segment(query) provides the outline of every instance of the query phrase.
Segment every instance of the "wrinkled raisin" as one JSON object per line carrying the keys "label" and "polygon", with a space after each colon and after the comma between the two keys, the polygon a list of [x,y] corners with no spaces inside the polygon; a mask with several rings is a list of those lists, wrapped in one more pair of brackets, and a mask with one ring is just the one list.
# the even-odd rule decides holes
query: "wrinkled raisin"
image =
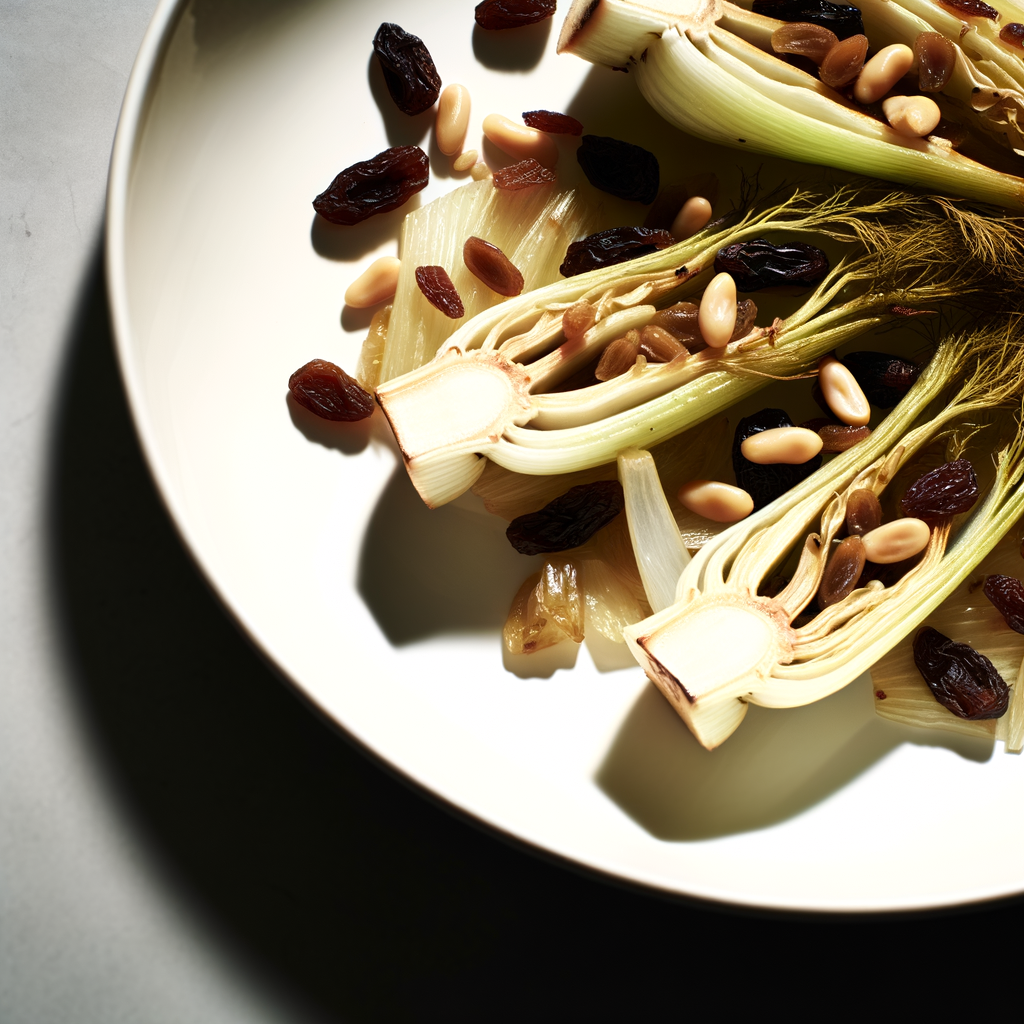
{"label": "wrinkled raisin", "polygon": [[1002,615],[1008,626],[1016,632],[1024,634],[1024,584],[1018,579],[1006,575],[992,574],[986,577],[984,588],[985,595]]}
{"label": "wrinkled raisin", "polygon": [[585,135],[577,152],[577,159],[587,178],[594,187],[620,198],[645,204],[653,203],[658,193],[660,177],[659,165],[655,155],[638,146],[609,137]]}
{"label": "wrinkled raisin", "polygon": [[442,266],[418,266],[415,271],[415,277],[420,290],[431,304],[446,316],[452,319],[462,318],[465,312],[462,300],[447,272]]}
{"label": "wrinkled raisin", "polygon": [[822,453],[837,453],[845,451],[869,436],[872,430],[867,426],[856,426],[833,423],[826,423],[815,429],[822,440]]}
{"label": "wrinkled raisin", "polygon": [[1024,49],[1024,24],[1013,22],[1007,24],[1000,30],[999,37],[1002,41],[1014,46],[1019,49]]}
{"label": "wrinkled raisin", "polygon": [[940,5],[961,16],[976,17],[992,20],[997,20],[999,16],[998,11],[981,0],[939,0]]}
{"label": "wrinkled raisin", "polygon": [[425,187],[429,179],[429,161],[427,156],[418,146],[402,146],[385,150],[369,160],[354,164],[339,173],[328,188],[312,202],[317,213],[333,224],[353,225],[375,215],[393,210],[401,206],[413,195]]}
{"label": "wrinkled raisin", "polygon": [[605,230],[572,243],[568,247],[565,258],[559,269],[562,276],[571,277],[595,269],[628,261],[675,244],[673,236],[666,230],[638,227],[624,227]]}
{"label": "wrinkled raisin", "polygon": [[734,436],[732,458],[737,484],[751,495],[754,501],[754,511],[759,510],[789,490],[816,470],[821,464],[821,454],[800,465],[778,464],[763,465],[751,462],[742,455],[741,446],[747,438],[765,430],[793,425],[787,414],[781,409],[767,409],[740,420]]}
{"label": "wrinkled raisin", "polygon": [[493,172],[493,184],[496,188],[509,191],[517,191],[537,185],[556,181],[556,175],[554,171],[543,166],[535,158],[528,158]]}
{"label": "wrinkled raisin", "polygon": [[624,497],[621,485],[617,480],[606,480],[576,486],[535,512],[519,516],[510,523],[506,533],[510,543],[520,553],[529,555],[567,550],[582,545],[601,528],[617,516],[624,506]]}
{"label": "wrinkled raisin", "polygon": [[354,421],[364,419],[372,414],[374,407],[373,398],[346,372],[331,362],[315,358],[290,375],[288,386],[295,401],[319,417],[334,421]]}
{"label": "wrinkled raisin", "polygon": [[725,247],[717,253],[714,264],[717,273],[727,272],[734,278],[738,292],[748,292],[781,285],[807,285],[819,282],[829,271],[829,259],[822,250],[804,243],[794,242],[775,245],[763,238],[759,238]]}
{"label": "wrinkled raisin", "polygon": [[754,0],[753,7],[754,12],[785,21],[796,22],[808,22],[830,29],[841,40],[856,34],[863,34],[864,28],[860,10],[856,6],[831,3],[826,0]]}
{"label": "wrinkled raisin", "polygon": [[891,354],[869,351],[858,351],[845,356],[840,360],[851,372],[871,404],[883,409],[892,408],[905,396],[920,374],[920,367],[914,363]]}
{"label": "wrinkled raisin", "polygon": [[522,117],[525,124],[531,128],[551,134],[566,134],[576,136],[582,135],[583,125],[577,119],[562,113],[545,110],[523,112]]}
{"label": "wrinkled raisin", "polygon": [[930,627],[924,627],[915,638],[913,646],[915,664],[937,701],[958,717],[968,720],[981,720],[999,718],[1005,713],[1009,700],[1009,688],[988,658],[976,651],[968,644],[956,642]]}
{"label": "wrinkled raisin", "polygon": [[373,48],[381,67],[389,93],[400,110],[410,116],[418,114],[430,108],[436,101],[440,92],[441,80],[430,54],[422,40],[392,23],[381,23],[373,41]]}
{"label": "wrinkled raisin", "polygon": [[524,280],[522,274],[501,250],[500,248],[478,237],[472,236],[464,243],[463,255],[464,261],[469,271],[490,289],[504,296],[515,296],[520,294],[524,286]]}
{"label": "wrinkled raisin", "polygon": [[960,459],[943,465],[925,474],[908,487],[901,500],[901,510],[905,516],[927,520],[964,513],[973,507],[979,495],[979,486],[973,467],[967,459]]}
{"label": "wrinkled raisin", "polygon": [[475,7],[475,21],[481,28],[489,30],[502,30],[528,26],[552,17],[556,10],[556,0],[484,0]]}

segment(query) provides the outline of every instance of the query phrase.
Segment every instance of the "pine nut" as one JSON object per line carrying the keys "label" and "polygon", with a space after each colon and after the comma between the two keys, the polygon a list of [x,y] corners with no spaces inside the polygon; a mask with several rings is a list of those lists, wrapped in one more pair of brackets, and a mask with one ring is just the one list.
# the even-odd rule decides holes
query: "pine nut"
{"label": "pine nut", "polygon": [[927,547],[930,537],[930,530],[928,524],[922,520],[914,518],[903,518],[882,525],[864,535],[862,539],[867,560],[879,564],[892,564],[917,555]]}
{"label": "pine nut", "polygon": [[761,465],[783,464],[798,465],[805,463],[818,454],[822,447],[822,440],[817,433],[802,427],[778,427],[759,432],[745,439],[741,445],[741,455],[749,461]]}
{"label": "pine nut", "polygon": [[772,33],[771,40],[772,48],[775,52],[803,56],[820,66],[829,52],[838,42],[838,38],[831,30],[809,22],[793,22],[782,25]]}
{"label": "pine nut", "polygon": [[453,162],[453,169],[457,172],[463,172],[472,168],[478,160],[479,152],[475,149],[471,149],[460,154]]}
{"label": "pine nut", "polygon": [[819,75],[822,82],[833,88],[839,88],[848,84],[854,80],[862,69],[868,48],[867,36],[860,34],[851,36],[837,43],[831,48],[821,64]]}
{"label": "pine nut", "polygon": [[818,382],[825,400],[832,413],[844,423],[853,426],[864,426],[869,422],[871,413],[870,405],[852,372],[833,356],[825,356],[819,362]]}
{"label": "pine nut", "polygon": [[712,207],[710,202],[702,196],[695,196],[686,200],[670,226],[670,233],[678,241],[688,238],[702,229],[710,221],[712,213]]}
{"label": "pine nut", "polygon": [[748,516],[753,511],[754,503],[750,494],[741,488],[722,482],[706,480],[693,480],[682,486],[678,493],[678,499],[681,505],[698,515],[716,522],[736,522]]}
{"label": "pine nut", "polygon": [[935,101],[925,96],[892,96],[882,102],[883,112],[891,127],[900,134],[907,137],[923,137],[929,135],[938,125],[941,119],[941,112]]}
{"label": "pine nut", "polygon": [[485,162],[479,161],[473,165],[470,172],[473,179],[478,181],[492,177],[492,171]]}
{"label": "pine nut", "polygon": [[914,52],[908,45],[897,43],[882,48],[866,63],[857,79],[854,89],[854,97],[859,103],[868,104],[876,102],[886,95],[893,86],[909,72],[914,62]]}
{"label": "pine nut", "polygon": [[847,500],[845,523],[847,531],[850,535],[862,536],[878,528],[882,523],[882,510],[879,500],[873,491],[866,489],[857,489],[850,494]]}
{"label": "pine nut", "polygon": [[370,307],[393,296],[396,292],[401,261],[394,257],[382,257],[373,262],[347,289],[344,300],[349,307],[358,309]]}
{"label": "pine nut", "polygon": [[953,42],[938,32],[920,32],[914,43],[914,54],[918,64],[919,88],[922,92],[938,92],[945,88],[953,73],[956,63],[956,49]]}
{"label": "pine nut", "polygon": [[700,301],[698,313],[698,323],[701,335],[709,346],[717,348],[725,347],[729,343],[736,322],[737,310],[736,287],[730,274],[723,272],[716,275],[707,287]]}
{"label": "pine nut", "polygon": [[519,159],[533,158],[546,167],[554,167],[558,159],[558,147],[549,135],[515,122],[500,114],[490,114],[483,121],[483,132],[486,138],[504,152]]}
{"label": "pine nut", "polygon": [[817,593],[818,605],[823,609],[844,599],[855,589],[865,565],[866,558],[862,539],[858,536],[850,536],[843,540],[833,553],[822,576]]}
{"label": "pine nut", "polygon": [[438,147],[443,154],[449,157],[459,153],[464,143],[468,127],[470,112],[470,94],[465,86],[458,84],[447,85],[440,95],[435,124],[435,133]]}

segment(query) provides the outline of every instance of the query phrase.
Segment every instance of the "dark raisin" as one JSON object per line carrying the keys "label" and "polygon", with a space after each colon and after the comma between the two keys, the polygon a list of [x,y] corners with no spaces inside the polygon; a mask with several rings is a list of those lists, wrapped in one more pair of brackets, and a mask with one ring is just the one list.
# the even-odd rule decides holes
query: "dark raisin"
{"label": "dark raisin", "polygon": [[571,277],[598,268],[628,261],[675,244],[675,240],[669,232],[665,230],[639,227],[624,227],[605,230],[570,244],[563,262],[559,269],[562,276]]}
{"label": "dark raisin", "polygon": [[413,195],[425,187],[429,179],[429,161],[427,156],[418,146],[401,146],[386,150],[369,160],[354,164],[339,173],[328,188],[312,202],[317,213],[333,224],[353,225],[375,215],[393,210],[401,206]]}
{"label": "dark raisin", "polygon": [[754,12],[785,21],[796,22],[809,22],[831,30],[841,40],[853,35],[865,33],[860,10],[856,6],[831,3],[826,0],[754,0],[753,7]]}
{"label": "dark raisin", "polygon": [[824,571],[817,593],[818,606],[823,609],[845,599],[856,587],[866,563],[863,543],[860,537],[855,535],[844,539],[832,554]]}
{"label": "dark raisin", "polygon": [[566,134],[574,136],[582,135],[583,125],[579,121],[568,115],[558,112],[543,110],[522,112],[523,123],[532,128],[551,134]]}
{"label": "dark raisin", "polygon": [[528,26],[552,17],[556,10],[556,0],[484,0],[475,7],[475,21],[481,28],[489,30],[502,30]]}
{"label": "dark raisin", "polygon": [[356,421],[370,416],[375,408],[373,398],[357,382],[338,366],[325,360],[314,359],[290,375],[288,386],[295,401],[319,417],[334,421]]}
{"label": "dark raisin", "polygon": [[981,0],[939,0],[940,5],[961,16],[976,17],[992,20],[998,20],[999,16],[998,11]]}
{"label": "dark raisin", "polygon": [[513,547],[520,553],[529,555],[555,552],[578,547],[619,514],[624,506],[624,497],[621,485],[617,480],[605,480],[574,487],[539,510],[516,518],[509,525],[506,534]]}
{"label": "dark raisin", "polygon": [[964,458],[943,465],[925,474],[908,487],[901,500],[901,510],[905,516],[928,520],[940,517],[961,514],[973,507],[979,495],[978,483],[972,464]]}
{"label": "dark raisin", "polygon": [[868,489],[856,489],[848,496],[845,520],[846,529],[850,535],[863,536],[882,525],[883,514],[880,502],[876,494]]}
{"label": "dark raisin", "polygon": [[431,304],[449,318],[456,319],[463,317],[465,312],[463,303],[459,294],[445,269],[440,266],[421,266],[416,268],[415,277],[420,290]]}
{"label": "dark raisin", "polygon": [[781,409],[767,409],[740,420],[735,432],[732,453],[732,458],[737,484],[751,495],[754,501],[754,511],[759,510],[789,490],[821,466],[821,454],[804,463],[799,465],[778,464],[764,465],[751,462],[742,455],[741,445],[748,437],[765,430],[793,425],[787,414]]}
{"label": "dark raisin", "polygon": [[373,40],[373,48],[381,67],[389,93],[400,110],[410,116],[418,114],[430,108],[436,101],[440,92],[441,80],[430,54],[421,38],[404,31],[399,25],[382,22]]}
{"label": "dark raisin", "polygon": [[793,242],[776,245],[761,238],[732,245],[719,250],[714,263],[715,272],[727,272],[734,278],[738,292],[749,292],[780,285],[809,285],[822,280],[829,271],[829,259],[823,251],[805,243]]}
{"label": "dark raisin", "polygon": [[851,372],[871,404],[883,409],[892,408],[905,396],[920,374],[920,368],[914,363],[896,356],[878,352],[862,351],[848,354],[840,360]]}
{"label": "dark raisin", "polygon": [[493,184],[496,188],[509,191],[517,191],[537,185],[556,181],[556,175],[554,171],[543,166],[535,158],[528,158],[516,163],[497,170],[493,172]]}
{"label": "dark raisin", "polygon": [[984,593],[1000,613],[1010,628],[1019,633],[1024,634],[1024,584],[1018,579],[1006,575],[992,574],[985,578]]}
{"label": "dark raisin", "polygon": [[522,274],[501,250],[500,248],[478,237],[472,236],[464,244],[463,255],[464,261],[469,271],[490,289],[504,296],[517,296],[523,291],[524,281]]}
{"label": "dark raisin", "polygon": [[958,717],[968,720],[981,720],[999,718],[1005,713],[1009,700],[1009,688],[988,658],[976,651],[968,644],[956,642],[930,627],[925,627],[918,632],[913,645],[915,664],[937,701]]}
{"label": "dark raisin", "polygon": [[1001,40],[1020,49],[1024,49],[1024,24],[1012,22],[1007,24],[1000,30],[999,37]]}
{"label": "dark raisin", "polygon": [[819,427],[815,428],[822,440],[822,453],[837,453],[845,451],[869,436],[872,430],[867,426],[856,426],[833,423],[826,423]]}
{"label": "dark raisin", "polygon": [[652,204],[658,195],[660,176],[659,164],[655,155],[641,147],[609,137],[585,135],[577,152],[577,159],[587,178],[594,187],[621,198],[645,204]]}

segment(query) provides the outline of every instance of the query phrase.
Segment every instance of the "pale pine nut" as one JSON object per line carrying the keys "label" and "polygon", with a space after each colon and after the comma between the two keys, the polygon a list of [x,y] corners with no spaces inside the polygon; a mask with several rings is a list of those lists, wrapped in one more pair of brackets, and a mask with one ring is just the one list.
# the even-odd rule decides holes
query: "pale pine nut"
{"label": "pale pine nut", "polygon": [[463,172],[472,168],[478,160],[479,154],[476,149],[471,149],[460,154],[453,162],[453,169],[457,172]]}
{"label": "pale pine nut", "polygon": [[914,63],[914,52],[908,45],[897,43],[882,48],[865,64],[858,77],[854,89],[854,96],[857,101],[864,104],[876,103],[902,78],[909,72]]}
{"label": "pale pine nut", "polygon": [[690,198],[685,202],[673,221],[669,232],[678,241],[688,238],[702,229],[710,221],[712,213],[712,207],[710,202],[702,196],[695,196]]}
{"label": "pale pine nut", "polygon": [[819,362],[818,382],[823,396],[833,414],[845,424],[853,426],[864,426],[869,422],[871,413],[870,404],[852,372],[833,356],[825,356]]}
{"label": "pale pine nut", "polygon": [[926,96],[892,96],[882,102],[883,112],[891,127],[900,134],[909,137],[924,137],[931,133],[938,125],[941,118],[941,112],[935,101]]}
{"label": "pale pine nut", "polygon": [[802,427],[780,427],[761,431],[749,437],[741,443],[741,455],[750,462],[762,465],[782,464],[799,465],[807,462],[819,453],[822,447],[822,439],[816,432]]}
{"label": "pale pine nut", "polygon": [[741,488],[722,482],[706,480],[695,480],[683,485],[678,492],[678,501],[686,508],[698,515],[716,522],[736,522],[748,516],[753,511],[754,503],[750,494]]}
{"label": "pale pine nut", "polygon": [[492,171],[485,162],[479,161],[472,166],[471,171],[471,177],[477,181],[492,177]]}
{"label": "pale pine nut", "polygon": [[401,261],[395,257],[382,257],[373,262],[347,289],[344,299],[346,305],[353,308],[367,308],[393,296],[397,287]]}
{"label": "pale pine nut", "polygon": [[484,136],[504,152],[520,159],[533,158],[546,167],[554,167],[558,159],[558,147],[550,136],[537,130],[515,122],[500,114],[491,114],[484,118],[482,127]]}
{"label": "pale pine nut", "polygon": [[450,157],[458,153],[464,143],[468,127],[470,112],[470,96],[467,88],[459,84],[452,84],[445,87],[440,96],[435,123],[435,131],[438,147],[443,154]]}
{"label": "pale pine nut", "polygon": [[698,313],[698,325],[702,337],[709,346],[717,348],[725,347],[729,343],[736,322],[737,310],[736,285],[729,273],[723,272],[716,275],[707,287],[700,301]]}
{"label": "pale pine nut", "polygon": [[867,560],[877,564],[892,564],[917,555],[927,547],[930,537],[930,529],[927,523],[922,520],[914,518],[903,518],[882,525],[863,535],[864,552]]}

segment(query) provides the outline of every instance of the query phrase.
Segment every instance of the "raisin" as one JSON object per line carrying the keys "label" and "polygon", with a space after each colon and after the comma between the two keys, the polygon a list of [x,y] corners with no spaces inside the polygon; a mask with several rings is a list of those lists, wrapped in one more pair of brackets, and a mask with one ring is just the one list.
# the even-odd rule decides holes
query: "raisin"
{"label": "raisin", "polygon": [[901,510],[905,516],[927,520],[964,513],[973,507],[979,495],[978,482],[972,465],[967,459],[960,459],[945,464],[925,474],[908,487],[901,500]]}
{"label": "raisin", "polygon": [[551,134],[566,134],[574,136],[582,135],[583,125],[577,119],[562,113],[545,110],[523,112],[522,117],[525,124],[531,128]]}
{"label": "raisin", "polygon": [[816,470],[821,464],[821,454],[817,455],[807,462],[798,465],[780,464],[762,465],[751,462],[742,455],[741,446],[746,439],[764,430],[793,425],[787,414],[781,409],[767,409],[740,420],[735,431],[732,454],[733,467],[738,485],[749,493],[754,501],[754,511],[759,510],[789,490]]}
{"label": "raisin", "polygon": [[953,641],[929,626],[917,632],[913,646],[915,664],[937,701],[958,717],[971,721],[999,718],[1006,712],[1009,700],[1009,688],[990,660],[967,644]]}
{"label": "raisin", "polygon": [[528,26],[552,17],[556,9],[556,0],[484,0],[475,7],[475,21],[481,28],[489,30],[502,30]]}
{"label": "raisin", "polygon": [[817,601],[820,608],[824,609],[845,599],[856,587],[866,562],[863,542],[859,536],[854,535],[843,540],[833,553],[822,576],[817,593]]}
{"label": "raisin", "polygon": [[562,276],[571,277],[595,269],[628,261],[675,244],[673,236],[666,230],[638,227],[623,227],[605,230],[572,243],[568,247],[565,258],[559,269]]}
{"label": "raisin", "polygon": [[819,69],[819,77],[822,82],[832,88],[840,88],[851,83],[856,79],[864,65],[868,49],[868,38],[863,35],[853,35],[838,43],[828,52]]}
{"label": "raisin", "polygon": [[429,179],[429,161],[427,156],[418,146],[402,146],[385,150],[369,160],[354,164],[339,173],[328,188],[313,201],[313,207],[320,216],[333,223],[343,225],[353,225],[377,214],[388,212],[401,206],[413,195],[425,187]]}
{"label": "raisin", "polygon": [[871,404],[883,409],[893,408],[905,395],[920,375],[920,368],[913,362],[888,354],[870,351],[859,351],[844,356],[841,361],[851,372]]}
{"label": "raisin", "polygon": [[918,34],[913,47],[915,58],[917,62],[919,87],[922,92],[938,92],[945,88],[951,77],[956,64],[956,49],[953,43],[939,32],[924,31]]}
{"label": "raisin", "polygon": [[867,426],[856,426],[832,423],[826,423],[815,429],[823,441],[822,453],[837,453],[845,451],[869,436],[872,430]]}
{"label": "raisin", "polygon": [[617,480],[605,480],[576,486],[535,512],[519,516],[510,523],[506,533],[510,543],[520,553],[529,555],[566,550],[580,546],[621,512],[624,506],[624,497],[621,485]]}
{"label": "raisin", "polygon": [[1024,634],[1024,584],[1016,578],[998,574],[991,574],[986,577],[984,587],[985,595],[1001,614],[1009,627],[1015,631]]}
{"label": "raisin", "polygon": [[860,10],[856,6],[831,3],[826,0],[754,0],[753,7],[754,12],[785,21],[796,22],[809,22],[831,30],[841,40],[853,35],[865,33]]}
{"label": "raisin", "polygon": [[314,359],[290,375],[288,386],[293,397],[300,405],[321,418],[334,421],[355,421],[369,417],[374,409],[373,398],[346,372],[334,364],[324,360]]}
{"label": "raisin", "polygon": [[638,146],[609,137],[584,135],[577,153],[577,159],[587,178],[594,187],[620,198],[645,204],[652,204],[658,195],[660,177],[659,165],[655,155]]}
{"label": "raisin", "polygon": [[604,382],[621,375],[633,367],[636,361],[640,339],[640,332],[634,329],[629,331],[623,336],[611,342],[605,349],[594,372],[596,380]]}
{"label": "raisin", "polygon": [[463,255],[464,261],[470,272],[489,288],[502,296],[517,296],[523,291],[524,281],[522,274],[498,247],[478,237],[472,236],[464,244]]}
{"label": "raisin", "polygon": [[807,285],[819,282],[827,275],[830,266],[828,258],[822,250],[804,243],[794,242],[775,245],[765,239],[761,238],[732,245],[719,250],[714,263],[715,272],[727,272],[733,277],[738,291],[748,292],[781,285]]}
{"label": "raisin", "polygon": [[465,312],[464,305],[458,292],[445,269],[441,266],[428,265],[416,267],[415,277],[420,290],[430,303],[447,317],[455,319],[463,317]]}
{"label": "raisin", "polygon": [[528,158],[493,172],[493,183],[496,188],[509,191],[518,191],[532,186],[553,182],[557,179],[555,172],[543,166],[533,158]]}
{"label": "raisin", "polygon": [[968,17],[978,17],[991,20],[998,20],[999,16],[998,11],[981,0],[939,0],[940,5],[957,14]]}
{"label": "raisin", "polygon": [[1000,30],[999,37],[1002,41],[1007,43],[1020,49],[1024,49],[1024,24],[1013,22],[1007,24]]}
{"label": "raisin", "polygon": [[882,510],[880,502],[877,496],[873,491],[866,489],[856,489],[848,496],[845,519],[845,523],[848,534],[852,536],[862,536],[879,527],[882,523]]}
{"label": "raisin", "polygon": [[404,31],[399,25],[382,22],[373,40],[373,48],[381,67],[389,93],[400,110],[410,116],[421,113],[431,107],[436,101],[440,92],[441,80],[428,50],[420,38]]}

